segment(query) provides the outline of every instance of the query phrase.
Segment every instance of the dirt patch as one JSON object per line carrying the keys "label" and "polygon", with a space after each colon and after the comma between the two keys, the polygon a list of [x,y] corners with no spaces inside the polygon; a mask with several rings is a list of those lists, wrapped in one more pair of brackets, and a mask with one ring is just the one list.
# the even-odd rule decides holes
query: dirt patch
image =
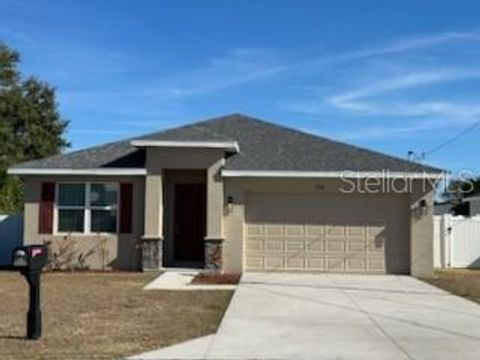
{"label": "dirt patch", "polygon": [[197,274],[192,280],[191,284],[199,284],[220,285],[234,285],[239,283],[241,276],[240,274],[226,273],[214,273],[205,272]]}
{"label": "dirt patch", "polygon": [[28,303],[28,289],[24,278],[17,273],[3,271],[0,275],[0,303],[3,309],[0,313],[0,358],[8,359],[116,359],[212,333],[216,331],[232,295],[232,291],[172,291],[142,290],[143,286],[154,278],[154,274],[130,273],[47,273],[42,276],[43,337],[37,341],[28,341],[24,340],[26,314]]}
{"label": "dirt patch", "polygon": [[437,270],[432,278],[423,279],[431,284],[450,292],[456,295],[464,297],[475,302],[480,303],[480,270],[454,269],[450,269],[446,270]]}

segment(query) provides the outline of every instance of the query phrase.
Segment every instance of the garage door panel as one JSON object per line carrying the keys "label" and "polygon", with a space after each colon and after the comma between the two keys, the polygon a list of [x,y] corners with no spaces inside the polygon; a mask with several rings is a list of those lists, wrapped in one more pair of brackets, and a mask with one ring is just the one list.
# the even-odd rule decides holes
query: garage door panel
{"label": "garage door panel", "polygon": [[255,238],[255,239],[250,238],[246,240],[246,247],[247,253],[251,254],[260,253],[264,252],[264,240]]}
{"label": "garage door panel", "polygon": [[247,269],[254,271],[259,271],[264,270],[264,266],[263,257],[258,257],[253,255],[249,255],[246,259],[246,265]]}
{"label": "garage door panel", "polygon": [[360,239],[352,239],[347,242],[347,252],[352,253],[360,253],[365,252],[367,247],[367,243],[366,240]]}
{"label": "garage door panel", "polygon": [[318,225],[308,224],[304,227],[306,227],[306,236],[309,237],[324,238],[326,233],[325,225]]}
{"label": "garage door panel", "polygon": [[248,199],[246,209],[245,255],[247,271],[323,271],[332,272],[383,273],[387,271],[385,255],[389,243],[389,253],[396,255],[395,266],[400,269],[407,268],[409,251],[408,244],[407,217],[399,217],[399,214],[408,214],[408,202],[399,197],[339,196],[324,197],[320,196],[278,195],[253,194]]}
{"label": "garage door panel", "polygon": [[305,257],[303,256],[298,256],[296,257],[287,257],[286,260],[286,268],[290,270],[303,270],[305,267]]}
{"label": "garage door panel", "polygon": [[265,242],[265,253],[283,253],[284,251],[284,239],[282,238],[268,238]]}
{"label": "garage door panel", "polygon": [[326,244],[327,244],[326,248],[326,252],[329,253],[344,253],[345,251],[345,241],[342,237],[341,239],[327,239]]}
{"label": "garage door panel", "polygon": [[325,271],[325,257],[311,256],[310,256],[306,258],[306,269],[309,271]]}
{"label": "garage door panel", "polygon": [[305,249],[305,242],[303,239],[299,240],[295,240],[287,239],[285,241],[286,248],[285,246],[285,252],[288,253],[295,253],[300,252],[304,253]]}
{"label": "garage door panel", "polygon": [[266,256],[264,259],[265,269],[268,270],[273,270],[284,269],[285,267],[284,257],[282,256],[277,256],[273,255],[271,256]]}
{"label": "garage door panel", "polygon": [[288,237],[303,237],[305,232],[304,229],[305,226],[302,224],[286,224],[285,227],[285,235]]}
{"label": "garage door panel", "polygon": [[325,251],[325,240],[321,239],[307,239],[306,242],[306,251],[309,253],[324,253]]}
{"label": "garage door panel", "polygon": [[366,235],[365,226],[361,225],[350,225],[346,227],[346,236],[350,239],[365,239]]}
{"label": "garage door panel", "polygon": [[366,259],[362,258],[355,258],[351,259],[347,259],[346,262],[346,266],[347,266],[346,270],[350,272],[364,272],[367,270],[366,263]]}
{"label": "garage door panel", "polygon": [[264,232],[267,237],[283,236],[284,234],[284,225],[282,224],[266,224],[264,227]]}
{"label": "garage door panel", "polygon": [[264,234],[264,228],[263,224],[257,224],[253,223],[251,224],[247,224],[246,229],[246,233],[247,237],[263,236]]}
{"label": "garage door panel", "polygon": [[372,239],[368,239],[367,242],[367,252],[372,253],[382,253],[384,252],[385,238],[380,235]]}
{"label": "garage door panel", "polygon": [[345,230],[344,226],[338,225],[328,225],[326,229],[326,234],[327,238],[343,238],[345,235]]}
{"label": "garage door panel", "polygon": [[343,257],[339,256],[340,257],[328,257],[326,262],[327,266],[327,270],[331,272],[343,272],[346,270],[345,267],[345,260]]}

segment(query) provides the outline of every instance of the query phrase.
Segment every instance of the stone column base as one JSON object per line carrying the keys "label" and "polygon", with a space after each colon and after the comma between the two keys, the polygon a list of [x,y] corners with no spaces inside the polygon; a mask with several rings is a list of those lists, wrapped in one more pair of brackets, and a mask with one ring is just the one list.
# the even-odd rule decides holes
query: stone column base
{"label": "stone column base", "polygon": [[162,268],[163,240],[161,237],[145,236],[142,239],[142,271],[157,271]]}
{"label": "stone column base", "polygon": [[217,271],[221,271],[223,267],[223,246],[224,238],[210,238],[208,237],[204,239],[205,245],[205,268],[208,270]]}

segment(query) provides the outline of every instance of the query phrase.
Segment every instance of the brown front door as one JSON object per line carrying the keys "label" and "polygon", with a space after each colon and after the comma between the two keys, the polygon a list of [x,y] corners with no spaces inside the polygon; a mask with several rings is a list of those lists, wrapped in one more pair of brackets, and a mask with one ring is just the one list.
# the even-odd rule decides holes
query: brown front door
{"label": "brown front door", "polygon": [[204,261],[204,239],[206,232],[206,188],[204,184],[175,184],[174,238],[175,260],[180,261]]}

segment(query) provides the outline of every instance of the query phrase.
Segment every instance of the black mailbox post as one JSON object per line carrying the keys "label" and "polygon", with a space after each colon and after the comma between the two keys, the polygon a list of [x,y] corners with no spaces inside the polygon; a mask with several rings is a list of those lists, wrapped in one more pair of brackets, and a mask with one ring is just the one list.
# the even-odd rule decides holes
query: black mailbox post
{"label": "black mailbox post", "polygon": [[27,339],[31,339],[34,340],[40,338],[42,330],[40,300],[40,277],[43,267],[47,264],[48,256],[48,248],[44,245],[31,245],[17,248],[13,251],[13,267],[19,270],[26,279],[29,285],[29,290],[30,294],[29,301],[29,308],[27,318]]}

